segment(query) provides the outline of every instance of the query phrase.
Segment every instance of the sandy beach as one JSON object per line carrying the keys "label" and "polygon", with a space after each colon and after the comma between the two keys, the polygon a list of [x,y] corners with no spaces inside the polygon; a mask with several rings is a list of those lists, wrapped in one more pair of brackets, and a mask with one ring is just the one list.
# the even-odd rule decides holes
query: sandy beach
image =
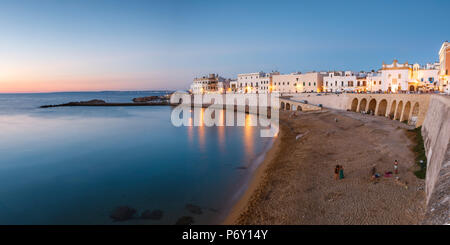
{"label": "sandy beach", "polygon": [[[413,172],[418,168],[414,162],[415,155],[412,150],[414,133],[406,131],[409,127],[402,123],[385,118],[350,112],[325,110],[318,112],[296,112],[295,116],[285,111],[280,112],[280,133],[272,148],[267,154],[265,159],[255,173],[247,191],[234,207],[224,222],[226,224],[337,224],[418,224],[423,216],[425,204],[424,181],[416,177]],[[394,160],[399,160],[399,174],[388,177],[382,177],[377,180],[371,180],[371,170],[375,166],[377,173],[383,175],[387,171],[393,171]],[[345,179],[341,180],[334,180],[334,167],[337,163],[344,166]]]}

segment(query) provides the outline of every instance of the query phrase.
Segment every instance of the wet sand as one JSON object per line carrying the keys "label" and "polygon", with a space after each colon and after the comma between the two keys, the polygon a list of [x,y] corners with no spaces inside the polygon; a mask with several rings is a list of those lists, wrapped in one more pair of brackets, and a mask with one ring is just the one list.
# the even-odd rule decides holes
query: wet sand
{"label": "wet sand", "polygon": [[[406,130],[410,127],[402,123],[384,118],[343,111],[325,110],[319,112],[297,112],[297,116],[292,116],[291,112],[280,112],[280,133],[272,148],[267,154],[265,159],[255,173],[247,191],[234,207],[224,223],[229,224],[398,224],[418,224],[423,216],[425,204],[424,181],[417,178],[413,172],[418,168],[414,162],[415,155],[412,151],[414,134]],[[382,177],[377,181],[371,180],[371,168],[376,165],[377,172],[383,175],[385,171],[393,171],[393,163],[396,158],[399,162],[398,182],[394,177]],[[334,180],[334,166],[337,164],[343,165],[345,176],[343,180]]]}

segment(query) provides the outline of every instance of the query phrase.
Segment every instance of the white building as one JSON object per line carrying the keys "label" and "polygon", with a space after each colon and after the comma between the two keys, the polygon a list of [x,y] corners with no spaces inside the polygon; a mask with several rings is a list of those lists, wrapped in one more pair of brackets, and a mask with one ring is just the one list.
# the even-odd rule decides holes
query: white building
{"label": "white building", "polygon": [[296,73],[275,75],[273,76],[272,91],[277,91],[281,93],[289,94],[311,92],[322,92],[324,74],[317,72],[309,72],[307,73]]}
{"label": "white building", "polygon": [[411,84],[412,72],[411,64],[410,66],[407,61],[403,64],[399,63],[395,59],[392,64],[386,64],[383,62],[381,71],[382,75],[382,88],[381,88],[383,92],[404,92],[410,90],[415,91],[416,85],[412,83]]}
{"label": "white building", "polygon": [[413,69],[412,80],[410,84],[415,84],[411,86],[415,86],[415,91],[424,90],[424,91],[435,90],[439,90],[439,63],[434,63],[436,64],[427,64],[424,66],[420,66],[419,64],[415,64],[413,65]]}
{"label": "white building", "polygon": [[358,73],[350,71],[333,71],[328,74],[328,76],[324,77],[323,82],[324,84],[322,89],[326,92],[366,92],[367,82],[366,78],[367,74],[363,72]]}
{"label": "white building", "polygon": [[237,92],[240,93],[271,93],[272,76],[276,74],[280,74],[278,72],[266,73],[262,72],[259,72],[255,73],[248,73],[238,74],[237,83]]}
{"label": "white building", "polygon": [[367,91],[374,92],[381,92],[382,90],[382,84],[383,82],[382,77],[382,73],[380,72],[371,72],[367,74]]}
{"label": "white building", "polygon": [[446,40],[442,45],[439,52],[439,65],[440,63],[439,70],[439,90],[446,93],[450,94],[450,76],[449,72],[450,68],[450,43]]}
{"label": "white building", "polygon": [[190,87],[191,92],[194,94],[215,93],[222,93],[226,90],[227,86],[227,80],[221,77],[217,74],[209,74],[208,76],[204,76],[199,78],[194,78],[194,80]]}

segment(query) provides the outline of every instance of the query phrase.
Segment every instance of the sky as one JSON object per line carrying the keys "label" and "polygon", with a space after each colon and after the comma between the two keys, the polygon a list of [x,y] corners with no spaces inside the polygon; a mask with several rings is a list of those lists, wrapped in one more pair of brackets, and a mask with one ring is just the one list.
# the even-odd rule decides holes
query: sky
{"label": "sky", "polygon": [[188,0],[143,1],[133,0],[0,0],[0,93],[27,92],[187,89],[194,77],[214,73],[231,78],[240,73],[277,70],[283,73],[329,70],[351,70],[355,71],[379,69],[383,61],[388,63],[395,59],[404,62],[425,64],[438,61],[438,51],[443,42],[450,39],[449,0],[370,1],[291,1],[275,0],[271,1],[219,0],[212,1]]}

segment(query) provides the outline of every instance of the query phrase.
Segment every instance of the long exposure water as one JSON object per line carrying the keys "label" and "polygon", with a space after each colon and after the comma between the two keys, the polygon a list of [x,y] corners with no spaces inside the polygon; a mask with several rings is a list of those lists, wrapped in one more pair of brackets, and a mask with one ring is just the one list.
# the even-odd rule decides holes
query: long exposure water
{"label": "long exposure water", "polygon": [[[191,216],[196,224],[214,224],[223,219],[246,185],[260,158],[273,142],[271,138],[261,138],[259,128],[247,126],[243,127],[174,127],[170,120],[171,106],[132,107],[64,107],[40,109],[40,105],[99,99],[103,99],[109,102],[129,102],[136,97],[162,94],[163,92],[149,91],[145,92],[95,92],[32,94],[0,94],[0,224],[173,224],[182,216]],[[133,219],[115,223],[110,217],[111,211],[120,206],[126,206],[138,210]],[[162,210],[163,216],[158,220],[143,219],[138,217],[146,210]],[[202,212],[192,213],[187,204]],[[247,120],[256,120],[253,115],[245,115]]]}

